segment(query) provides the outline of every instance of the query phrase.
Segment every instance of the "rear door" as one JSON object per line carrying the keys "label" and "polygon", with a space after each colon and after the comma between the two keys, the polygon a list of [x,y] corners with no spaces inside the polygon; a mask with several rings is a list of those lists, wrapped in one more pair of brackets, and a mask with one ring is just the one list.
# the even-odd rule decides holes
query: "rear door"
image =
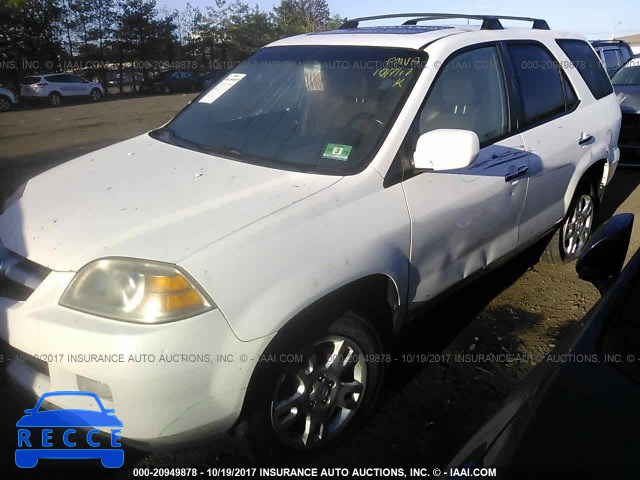
{"label": "rear door", "polygon": [[[415,137],[435,129],[458,129],[474,131],[480,139],[481,149],[477,160],[466,168],[453,171],[427,171],[412,175],[409,167],[409,178],[402,182],[412,222],[410,300],[415,303],[426,301],[513,250],[517,243],[517,227],[526,196],[528,177],[528,157],[522,137],[518,134],[512,134],[511,116],[507,83],[498,44],[490,44],[463,50],[450,56],[444,64],[435,80],[413,128]],[[415,141],[409,151],[415,151]]]}
{"label": "rear door", "polygon": [[63,96],[73,96],[73,86],[70,80],[69,75],[65,74],[58,74],[54,75],[46,76],[46,79],[49,83],[49,92],[59,92]]}
{"label": "rear door", "polygon": [[518,123],[526,146],[530,154],[529,175],[529,187],[520,225],[518,242],[522,244],[534,239],[547,231],[565,216],[565,196],[577,165],[581,161],[589,161],[591,140],[582,141],[591,133],[585,130],[585,124],[570,115],[577,109],[580,102],[572,86],[554,56],[543,44],[533,41],[514,41],[505,43],[515,74],[521,99]]}

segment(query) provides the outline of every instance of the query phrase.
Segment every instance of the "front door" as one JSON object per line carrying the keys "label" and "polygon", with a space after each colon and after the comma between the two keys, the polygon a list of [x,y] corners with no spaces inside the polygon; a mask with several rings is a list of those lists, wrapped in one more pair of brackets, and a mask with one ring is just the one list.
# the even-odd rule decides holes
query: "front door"
{"label": "front door", "polygon": [[418,303],[429,299],[513,250],[517,245],[519,221],[527,192],[529,159],[521,134],[510,135],[510,118],[508,98],[501,59],[496,46],[490,45],[454,54],[444,64],[419,115],[419,134],[438,129],[460,129],[474,131],[479,137],[481,148],[478,158],[468,168],[452,171],[428,171],[413,176],[403,182],[412,224],[411,250],[410,259],[411,264],[409,302]]}

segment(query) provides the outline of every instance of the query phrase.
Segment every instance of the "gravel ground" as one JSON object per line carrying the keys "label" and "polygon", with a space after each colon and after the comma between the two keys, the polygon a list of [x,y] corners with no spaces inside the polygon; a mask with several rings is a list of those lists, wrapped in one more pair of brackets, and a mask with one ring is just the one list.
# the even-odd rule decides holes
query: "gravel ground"
{"label": "gravel ground", "polygon": [[[396,348],[379,408],[369,425],[334,452],[320,454],[301,464],[312,466],[410,466],[443,467],[479,426],[483,424],[534,366],[537,359],[559,343],[575,336],[582,327],[582,317],[598,298],[597,291],[590,285],[578,280],[573,265],[555,266],[537,262],[538,249],[533,248],[487,276],[459,291],[446,301],[420,316],[419,327]],[[24,180],[59,163],[96,148],[137,135],[162,124],[192,99],[194,95],[171,95],[162,97],[133,98],[54,108],[25,109],[0,115],[0,199]],[[126,468],[116,472],[108,472],[91,464],[75,464],[77,474],[113,478],[131,478],[131,468],[138,466],[195,466],[205,469],[210,466],[258,466],[240,438],[224,438],[169,452],[149,454],[127,449],[125,454]],[[17,394],[1,372],[0,385],[3,393],[0,405],[0,443],[0,464],[8,466],[9,478],[25,478],[27,474],[13,467],[15,422],[32,401]],[[640,171],[626,169],[619,171],[606,194],[603,217],[619,212],[640,213]],[[490,355],[519,354],[522,360],[509,362],[480,361]],[[632,239],[632,252],[640,246],[637,228]],[[473,355],[471,359],[459,359],[461,354]]]}

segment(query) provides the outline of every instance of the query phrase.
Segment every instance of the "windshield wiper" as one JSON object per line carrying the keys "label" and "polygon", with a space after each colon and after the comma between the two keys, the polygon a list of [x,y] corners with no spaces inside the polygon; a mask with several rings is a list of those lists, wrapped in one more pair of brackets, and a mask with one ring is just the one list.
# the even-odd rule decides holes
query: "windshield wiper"
{"label": "windshield wiper", "polygon": [[[269,166],[277,168],[291,170],[303,173],[319,173],[319,167],[315,165],[305,166],[263,157],[247,154],[233,147],[225,145],[221,146],[210,146],[182,138],[176,134],[173,130],[167,127],[162,127],[150,132],[153,138],[178,146],[194,150],[203,153],[221,156],[248,163]],[[256,164],[256,160],[260,162]]]}

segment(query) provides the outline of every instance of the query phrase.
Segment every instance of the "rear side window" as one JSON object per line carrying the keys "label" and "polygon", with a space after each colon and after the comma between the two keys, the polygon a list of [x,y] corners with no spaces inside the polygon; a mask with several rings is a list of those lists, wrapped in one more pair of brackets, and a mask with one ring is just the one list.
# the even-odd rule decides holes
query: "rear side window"
{"label": "rear side window", "polygon": [[69,83],[68,80],[68,75],[60,74],[62,75],[54,75],[46,77],[44,78],[48,81],[54,83]]}
{"label": "rear side window", "polygon": [[28,76],[23,79],[22,84],[27,85],[32,85],[40,82],[40,77],[36,76]]}
{"label": "rear side window", "polygon": [[525,125],[537,123],[547,118],[565,112],[565,93],[561,75],[556,61],[541,45],[530,43],[512,43],[507,46],[515,71],[521,94]]}
{"label": "rear side window", "polygon": [[618,67],[620,64],[620,60],[618,56],[618,52],[616,50],[610,49],[609,50],[605,50],[603,51],[605,62],[608,68],[609,67]]}
{"label": "rear side window", "polygon": [[597,100],[607,96],[613,92],[613,88],[607,74],[600,61],[588,43],[580,40],[557,40],[558,44],[581,75],[593,95]]}

